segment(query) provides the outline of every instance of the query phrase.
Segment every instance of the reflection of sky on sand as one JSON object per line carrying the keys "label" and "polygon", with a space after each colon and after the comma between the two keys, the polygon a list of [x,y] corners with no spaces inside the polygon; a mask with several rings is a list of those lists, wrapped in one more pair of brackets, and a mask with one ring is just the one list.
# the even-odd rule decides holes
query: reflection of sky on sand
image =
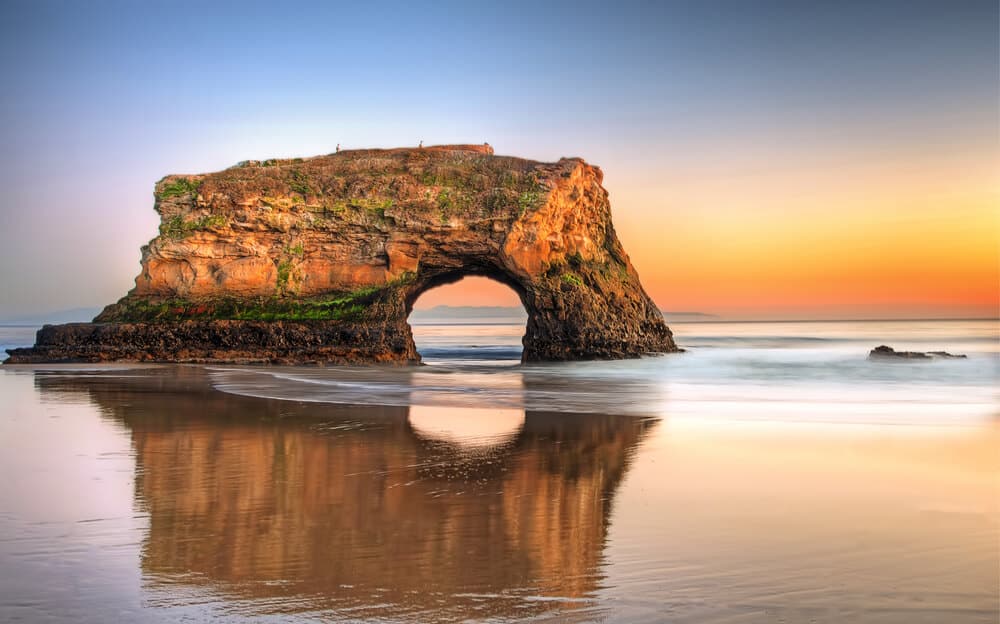
{"label": "reflection of sky on sand", "polygon": [[[667,417],[661,423],[633,417],[514,409],[358,406],[251,398],[214,391],[204,367],[54,367],[49,371],[0,368],[0,385],[11,410],[0,426],[8,450],[0,458],[6,479],[0,482],[0,530],[10,538],[0,543],[0,619],[114,621],[241,619],[267,621],[312,620],[449,621],[457,619],[660,622],[853,621],[917,624],[996,622],[997,610],[999,430],[995,420],[918,417],[904,426],[809,419]],[[513,388],[529,396],[538,383],[553,392],[597,391],[593,364],[570,367],[578,379],[523,373]]]}
{"label": "reflection of sky on sand", "polygon": [[782,388],[779,392],[768,386],[737,386],[717,384],[676,384],[668,387],[669,398],[663,406],[664,416],[674,420],[686,419],[692,422],[775,421],[791,424],[806,423],[824,423],[846,425],[882,424],[886,425],[935,426],[961,425],[987,421],[998,413],[995,395],[987,389],[972,390],[962,387],[941,387],[923,390],[915,396],[911,388],[858,388],[846,393],[836,393],[827,388]]}
{"label": "reflection of sky on sand", "polygon": [[[667,608],[672,622],[777,621],[935,623],[944,622],[995,622],[999,613],[1000,518],[1000,430],[997,423],[942,427],[859,425],[774,422],[700,422],[686,419],[666,421],[646,440],[618,497],[607,549],[608,577],[601,598],[616,603],[621,620],[659,622]],[[646,596],[663,596],[665,601],[647,600]]]}
{"label": "reflection of sky on sand", "polygon": [[415,405],[409,408],[408,419],[415,432],[423,437],[469,447],[491,446],[508,442],[517,436],[524,424],[525,415],[523,410],[458,407],[443,407]]}

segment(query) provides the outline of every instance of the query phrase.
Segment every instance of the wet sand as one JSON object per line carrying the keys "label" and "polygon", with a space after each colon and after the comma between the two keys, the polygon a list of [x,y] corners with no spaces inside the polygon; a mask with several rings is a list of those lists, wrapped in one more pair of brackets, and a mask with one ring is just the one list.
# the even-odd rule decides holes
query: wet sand
{"label": "wet sand", "polygon": [[[0,462],[0,619],[7,621],[333,620],[448,621],[467,618],[517,621],[836,622],[995,622],[997,617],[1000,439],[996,420],[971,419],[956,425],[870,425],[775,421],[723,422],[662,413],[655,417],[469,405],[357,406],[239,396],[212,388],[212,371],[197,366],[103,367],[0,368],[0,386],[7,408],[0,427],[6,449]],[[573,394],[573,382],[563,379],[555,390]]]}

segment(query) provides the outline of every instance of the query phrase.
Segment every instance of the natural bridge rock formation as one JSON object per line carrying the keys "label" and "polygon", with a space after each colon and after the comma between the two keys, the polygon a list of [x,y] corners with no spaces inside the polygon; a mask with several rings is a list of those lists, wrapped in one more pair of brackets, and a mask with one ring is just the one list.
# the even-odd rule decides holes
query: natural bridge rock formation
{"label": "natural bridge rock formation", "polygon": [[156,185],[156,209],[161,216],[160,234],[142,249],[142,268],[133,290],[90,323],[43,327],[33,348],[13,350],[9,362],[131,360],[245,362],[419,362],[407,319],[415,300],[428,289],[474,274],[494,279],[516,290],[528,314],[523,356],[525,361],[636,357],[644,353],[677,351],[670,331],[644,290],[614,231],[601,170],[576,158],[547,163],[494,155],[489,146],[444,146],[423,148],[348,151],[314,158],[246,162],[214,174],[167,176]]}

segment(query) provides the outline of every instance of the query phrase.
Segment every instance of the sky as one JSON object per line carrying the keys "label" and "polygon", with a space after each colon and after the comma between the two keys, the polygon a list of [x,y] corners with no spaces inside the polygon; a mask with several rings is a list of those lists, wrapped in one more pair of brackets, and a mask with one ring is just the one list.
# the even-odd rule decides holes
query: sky
{"label": "sky", "polygon": [[[2,0],[0,18],[0,317],[111,303],[131,288],[139,267],[139,248],[157,233],[152,184],[166,174],[216,171],[242,160],[326,154],[333,149],[489,141],[499,153],[548,160],[577,155],[603,168],[617,231],[651,297],[665,310],[702,312],[737,318],[997,317],[1000,294],[1000,161],[998,5],[995,0],[830,2],[783,1],[495,3],[58,2]],[[417,307],[441,304],[517,305],[512,292],[480,279],[423,295]]]}

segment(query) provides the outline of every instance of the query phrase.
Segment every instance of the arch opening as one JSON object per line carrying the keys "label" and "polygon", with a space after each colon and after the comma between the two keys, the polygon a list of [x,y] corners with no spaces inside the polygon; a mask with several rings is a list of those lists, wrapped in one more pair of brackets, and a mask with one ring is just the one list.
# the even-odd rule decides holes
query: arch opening
{"label": "arch opening", "polygon": [[498,277],[464,273],[452,273],[437,277],[424,288],[413,294],[407,303],[408,319],[417,351],[426,365],[454,363],[508,365],[522,361],[528,313],[516,285]]}

